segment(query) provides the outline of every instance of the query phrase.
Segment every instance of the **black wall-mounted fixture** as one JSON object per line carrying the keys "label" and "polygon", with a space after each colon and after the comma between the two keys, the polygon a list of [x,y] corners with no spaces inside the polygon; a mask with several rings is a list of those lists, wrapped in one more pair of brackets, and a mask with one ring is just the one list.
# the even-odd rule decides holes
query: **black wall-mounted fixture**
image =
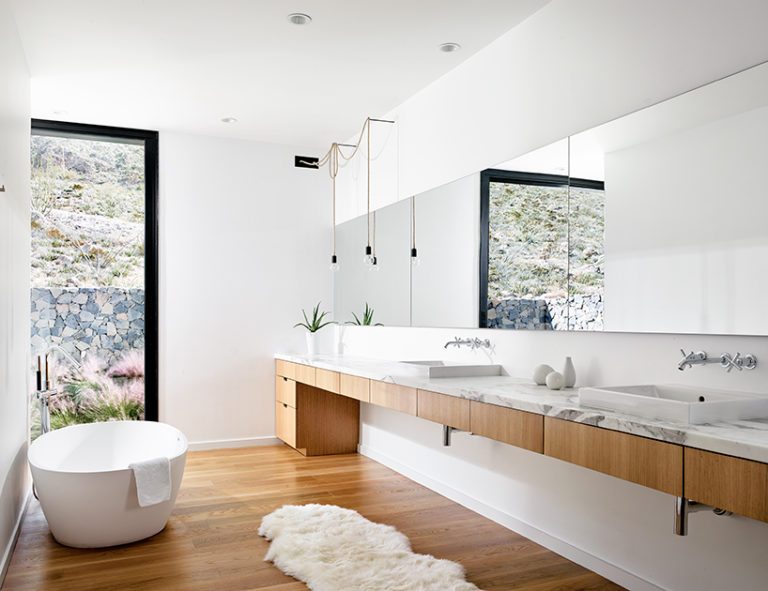
{"label": "black wall-mounted fixture", "polygon": [[319,159],[316,157],[299,156],[297,154],[295,157],[295,162],[294,166],[298,168],[310,168],[319,169]]}

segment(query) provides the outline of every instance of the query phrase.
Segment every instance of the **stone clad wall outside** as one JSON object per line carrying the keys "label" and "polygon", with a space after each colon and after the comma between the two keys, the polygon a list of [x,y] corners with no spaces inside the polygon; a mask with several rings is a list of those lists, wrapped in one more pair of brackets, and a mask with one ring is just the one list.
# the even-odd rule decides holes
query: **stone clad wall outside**
{"label": "stone clad wall outside", "polygon": [[145,297],[144,290],[109,287],[97,288],[31,288],[31,343],[33,354],[54,344],[59,345],[77,357],[94,352],[109,362],[122,351],[144,348],[144,315]]}
{"label": "stone clad wall outside", "polygon": [[603,330],[603,298],[599,293],[589,295],[575,295],[568,298],[526,298],[488,301],[487,328],[508,329],[517,330],[521,329],[536,330],[568,330],[568,314],[570,313],[571,330]]}

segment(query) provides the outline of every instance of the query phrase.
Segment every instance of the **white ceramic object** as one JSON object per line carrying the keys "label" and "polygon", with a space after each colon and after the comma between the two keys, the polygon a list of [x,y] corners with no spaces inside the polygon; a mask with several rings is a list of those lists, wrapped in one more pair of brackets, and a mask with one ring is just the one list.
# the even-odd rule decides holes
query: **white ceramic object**
{"label": "white ceramic object", "polygon": [[546,364],[541,364],[534,369],[533,378],[534,382],[538,385],[545,385],[547,375],[555,370],[552,367]]}
{"label": "white ceramic object", "polygon": [[554,390],[560,390],[564,387],[565,383],[565,379],[563,375],[559,372],[553,371],[548,374],[546,378],[546,384],[549,389]]}
{"label": "white ceramic object", "polygon": [[566,388],[571,388],[575,385],[576,379],[576,375],[574,367],[571,356],[566,356],[564,366],[562,373],[564,380],[564,384]]}
{"label": "white ceramic object", "polygon": [[[63,545],[81,548],[107,547],[137,541],[154,535],[164,528],[173,508],[183,475],[187,449],[187,440],[183,433],[170,425],[147,421],[115,421],[70,426],[42,435],[29,447],[28,458],[37,494],[54,538]],[[128,467],[130,463],[161,457],[169,457],[171,469],[171,496],[169,501],[143,508],[139,506],[134,475]]]}
{"label": "white ceramic object", "polygon": [[307,331],[306,334],[307,355],[311,360],[316,356],[317,342],[317,333]]}
{"label": "white ceramic object", "polygon": [[405,375],[413,375],[431,378],[479,377],[488,376],[498,376],[502,375],[502,366],[494,364],[447,364],[443,361],[439,360],[409,360],[399,362],[403,369],[402,373]]}
{"label": "white ceramic object", "polygon": [[639,385],[598,388],[592,387],[583,387],[579,389],[579,401],[582,405],[650,418],[675,421],[688,424],[698,424],[722,421],[768,417],[768,395],[760,395],[679,385]]}
{"label": "white ceramic object", "polygon": [[336,323],[333,325],[334,341],[334,353],[337,357],[343,355],[344,345],[343,338],[344,340],[344,328],[345,328],[343,324]]}

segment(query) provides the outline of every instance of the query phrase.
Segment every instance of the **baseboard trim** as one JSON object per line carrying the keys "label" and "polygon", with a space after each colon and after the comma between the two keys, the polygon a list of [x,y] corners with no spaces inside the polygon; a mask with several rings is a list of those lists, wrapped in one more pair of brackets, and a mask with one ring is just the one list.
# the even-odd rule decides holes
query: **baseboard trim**
{"label": "baseboard trim", "polygon": [[188,442],[188,449],[191,451],[197,451],[219,449],[260,446],[277,445],[282,443],[277,437],[269,436],[262,436],[260,437],[211,440]]}
{"label": "baseboard trim", "polygon": [[425,475],[395,459],[360,443],[357,448],[359,453],[392,469],[412,480],[464,506],[574,562],[632,591],[664,591],[664,589],[636,575],[572,545],[568,542],[545,532],[513,516],[464,493],[440,481]]}
{"label": "baseboard trim", "polygon": [[7,545],[4,553],[0,562],[0,588],[3,587],[8,568],[19,537],[24,517],[32,495],[32,490],[30,486],[16,520],[12,536]]}

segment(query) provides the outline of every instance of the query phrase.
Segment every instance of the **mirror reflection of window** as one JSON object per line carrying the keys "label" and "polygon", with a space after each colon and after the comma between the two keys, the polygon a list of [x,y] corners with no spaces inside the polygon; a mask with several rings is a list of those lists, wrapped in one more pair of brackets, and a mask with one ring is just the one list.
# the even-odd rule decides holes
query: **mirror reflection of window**
{"label": "mirror reflection of window", "polygon": [[604,237],[604,215],[602,183],[559,175],[499,170],[487,170],[481,176],[482,251],[487,258],[481,265],[481,327],[518,330],[602,330],[602,313]]}

